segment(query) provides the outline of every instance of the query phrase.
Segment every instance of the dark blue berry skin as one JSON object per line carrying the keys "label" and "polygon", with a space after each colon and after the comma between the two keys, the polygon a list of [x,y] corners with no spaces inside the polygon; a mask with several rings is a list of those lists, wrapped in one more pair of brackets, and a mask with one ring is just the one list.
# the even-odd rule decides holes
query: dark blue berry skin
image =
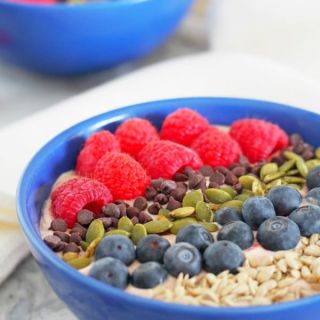
{"label": "dark blue berry skin", "polygon": [[270,218],[275,216],[275,211],[272,202],[266,197],[257,196],[248,199],[244,203],[242,209],[242,215],[244,220],[253,230],[257,230],[261,223]]}
{"label": "dark blue berry skin", "polygon": [[320,187],[320,166],[317,166],[308,173],[306,181],[307,186],[309,190],[313,189],[314,188]]}
{"label": "dark blue berry skin", "polygon": [[204,268],[209,272],[216,274],[216,275],[228,269],[231,273],[236,273],[238,268],[242,266],[244,262],[245,258],[243,253],[240,247],[231,241],[227,241],[223,240],[224,241],[218,241],[210,245],[205,251],[203,256],[204,262]]}
{"label": "dark blue berry skin", "polygon": [[158,235],[149,235],[144,238],[140,240],[136,248],[137,260],[142,263],[150,261],[154,261],[159,263],[163,263],[163,258],[164,254],[170,246],[170,244],[168,240]]}
{"label": "dark blue berry skin", "polygon": [[199,224],[190,224],[180,230],[177,234],[176,238],[176,242],[186,242],[191,244],[197,248],[200,252],[203,252],[214,240],[212,234]]}
{"label": "dark blue berry skin", "polygon": [[300,193],[296,190],[290,187],[286,186],[277,186],[279,187],[272,188],[267,195],[267,198],[270,199],[275,209],[277,215],[283,216],[287,216],[293,211],[299,207],[302,201],[302,197]]}
{"label": "dark blue berry skin", "polygon": [[262,223],[259,228],[257,234],[257,240],[263,248],[273,251],[286,250],[292,249],[296,247],[300,240],[300,231],[298,225],[287,217],[278,216],[269,219]]}
{"label": "dark blue berry skin", "polygon": [[221,225],[224,225],[230,222],[237,221],[242,221],[242,216],[240,211],[235,208],[229,207],[225,207],[220,209],[215,213],[215,222],[216,222]]}
{"label": "dark blue berry skin", "polygon": [[196,275],[200,273],[202,268],[202,260],[201,255],[198,249],[192,245],[188,243],[184,242],[179,242],[170,247],[166,252],[164,256],[164,265],[167,270],[172,276],[177,277],[180,273],[187,274],[191,277]]}
{"label": "dark blue berry skin", "polygon": [[153,288],[158,285],[164,283],[168,276],[168,273],[164,267],[160,264],[157,262],[152,261],[141,264],[137,269],[135,269],[131,276],[132,281],[132,285],[139,288],[146,289]]}
{"label": "dark blue berry skin", "polygon": [[89,272],[89,276],[94,278],[113,287],[123,289],[127,287],[129,279],[129,274],[127,266],[121,261],[110,257],[106,257],[99,260],[93,263],[92,267]]}
{"label": "dark blue berry skin", "polygon": [[243,250],[248,248],[251,247],[254,241],[254,235],[249,225],[241,221],[235,221],[224,225],[219,231],[217,237],[218,240],[227,240],[232,242],[238,245]]}
{"label": "dark blue berry skin", "polygon": [[320,206],[320,187],[318,187],[313,189],[308,192],[305,199],[308,204],[313,204],[319,206]]}
{"label": "dark blue berry skin", "polygon": [[308,237],[316,233],[320,233],[320,207],[313,205],[307,205],[297,209],[290,214],[289,218],[295,222],[298,226],[300,230],[301,235],[304,236]]}
{"label": "dark blue berry skin", "polygon": [[124,264],[129,265],[135,260],[135,248],[132,242],[127,237],[119,235],[111,235],[102,239],[96,249],[95,256],[96,260],[101,259],[105,257],[112,257],[121,260]]}

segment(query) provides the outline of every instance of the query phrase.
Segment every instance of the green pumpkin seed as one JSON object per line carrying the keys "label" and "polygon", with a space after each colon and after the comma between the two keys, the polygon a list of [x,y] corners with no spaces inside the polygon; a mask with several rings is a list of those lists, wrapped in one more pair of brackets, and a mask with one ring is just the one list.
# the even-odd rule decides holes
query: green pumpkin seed
{"label": "green pumpkin seed", "polygon": [[160,208],[159,213],[158,211],[158,216],[163,216],[168,219],[172,218],[171,217],[170,214],[170,210],[164,208]]}
{"label": "green pumpkin seed", "polygon": [[155,220],[148,222],[145,224],[144,225],[146,229],[148,234],[157,234],[162,233],[168,230],[172,227],[173,223],[166,219],[161,219],[163,220]]}
{"label": "green pumpkin seed", "polygon": [[234,200],[238,200],[242,202],[243,202],[250,198],[252,196],[246,193],[242,193],[238,195],[234,198]]}
{"label": "green pumpkin seed", "polygon": [[297,190],[298,191],[299,191],[303,188],[299,185],[297,184],[288,184],[286,185]]}
{"label": "green pumpkin seed", "polygon": [[99,238],[103,237],[104,233],[104,228],[103,224],[101,220],[96,219],[91,222],[86,233],[86,239],[85,239],[89,244],[96,239]]}
{"label": "green pumpkin seed", "polygon": [[228,193],[232,198],[233,199],[237,194],[237,193],[234,189],[234,188],[228,185],[224,185],[220,187],[220,190],[222,190]]}
{"label": "green pumpkin seed", "polygon": [[137,245],[140,240],[147,236],[147,231],[144,225],[139,223],[135,225],[134,225],[132,230],[131,239],[134,244]]}
{"label": "green pumpkin seed", "polygon": [[266,189],[269,190],[272,188],[279,186],[283,185],[282,184],[282,179],[277,179],[267,184],[266,185]]}
{"label": "green pumpkin seed", "polygon": [[198,201],[202,201],[204,200],[203,195],[200,189],[196,189],[198,190],[191,191],[186,194],[183,199],[182,204],[183,207],[193,207],[195,208]]}
{"label": "green pumpkin seed", "polygon": [[62,255],[64,256],[62,257],[65,262],[78,258],[78,253],[74,252],[68,252]]}
{"label": "green pumpkin seed", "polygon": [[213,220],[213,213],[209,207],[205,202],[201,201],[199,201],[196,206],[196,217],[199,221],[203,221],[212,222]]}
{"label": "green pumpkin seed", "polygon": [[292,159],[287,161],[279,167],[279,171],[282,172],[287,172],[294,167],[296,163],[296,159]]}
{"label": "green pumpkin seed", "polygon": [[293,170],[289,170],[286,174],[286,176],[295,176],[299,174],[299,173],[298,169],[291,169]]}
{"label": "green pumpkin seed", "polygon": [[184,218],[190,216],[195,212],[195,208],[193,207],[180,207],[182,208],[178,208],[170,212],[170,215],[175,218]]}
{"label": "green pumpkin seed", "polygon": [[254,182],[253,180],[252,189],[253,193],[258,196],[259,195],[263,196],[265,194],[264,190],[264,186],[263,185],[259,180],[255,180]]}
{"label": "green pumpkin seed", "polygon": [[283,155],[284,155],[286,159],[291,160],[297,160],[302,159],[301,156],[291,151],[284,151]]}
{"label": "green pumpkin seed", "polygon": [[320,147],[318,147],[315,151],[315,155],[317,159],[320,159]]}
{"label": "green pumpkin seed", "polygon": [[85,251],[88,247],[89,245],[90,244],[85,241],[80,241],[80,244],[81,248]]}
{"label": "green pumpkin seed", "polygon": [[263,180],[266,183],[268,183],[272,181],[280,178],[284,176],[286,174],[283,172],[279,172],[281,171],[274,173],[266,175]]}
{"label": "green pumpkin seed", "polygon": [[210,201],[217,204],[221,204],[227,201],[233,200],[229,193],[226,192],[222,190],[214,188],[210,188],[205,191],[207,196]]}
{"label": "green pumpkin seed", "polygon": [[289,177],[287,176],[283,178],[284,182],[286,182],[288,184],[303,184],[305,183],[305,179],[300,177],[295,177],[291,176]]}
{"label": "green pumpkin seed", "polygon": [[87,248],[85,254],[86,257],[92,257],[94,254],[96,249],[100,242],[102,238],[96,238],[95,240],[91,242],[89,246]]}
{"label": "green pumpkin seed", "polygon": [[181,229],[187,225],[191,224],[198,223],[196,219],[192,218],[188,217],[190,218],[185,218],[174,221],[172,226],[170,230],[171,233],[173,234],[177,234],[179,231]]}
{"label": "green pumpkin seed", "polygon": [[79,270],[80,269],[87,267],[91,263],[91,259],[87,257],[81,257],[67,261],[68,264],[74,268]]}
{"label": "green pumpkin seed", "polygon": [[270,162],[272,163],[268,163],[262,166],[260,170],[260,178],[263,180],[266,175],[276,173],[278,170],[278,165],[276,163]]}
{"label": "green pumpkin seed", "polygon": [[320,166],[320,160],[318,159],[312,159],[307,161],[306,160],[306,164],[307,166],[309,171],[310,171],[314,168],[318,166]]}
{"label": "green pumpkin seed", "polygon": [[207,231],[211,232],[215,232],[219,230],[219,229],[218,225],[214,223],[204,222],[200,222],[199,224],[203,226]]}
{"label": "green pumpkin seed", "polygon": [[252,186],[253,182],[254,181],[258,179],[254,176],[252,175],[246,175],[239,177],[239,182],[242,186],[245,189],[252,190]]}
{"label": "green pumpkin seed", "polygon": [[308,168],[304,160],[302,158],[298,160],[297,159],[296,164],[297,168],[302,177],[307,177],[308,173]]}
{"label": "green pumpkin seed", "polygon": [[236,199],[230,201],[223,203],[225,204],[222,204],[220,208],[229,207],[235,208],[237,209],[241,209],[242,205],[243,205],[243,201],[237,200],[234,200]]}
{"label": "green pumpkin seed", "polygon": [[131,233],[133,227],[133,223],[132,222],[127,216],[125,216],[121,217],[118,221],[118,229],[128,231],[126,232]]}
{"label": "green pumpkin seed", "polygon": [[111,230],[105,233],[104,236],[104,237],[112,235],[119,235],[129,237],[130,235],[130,233],[124,230],[116,229],[115,230]]}

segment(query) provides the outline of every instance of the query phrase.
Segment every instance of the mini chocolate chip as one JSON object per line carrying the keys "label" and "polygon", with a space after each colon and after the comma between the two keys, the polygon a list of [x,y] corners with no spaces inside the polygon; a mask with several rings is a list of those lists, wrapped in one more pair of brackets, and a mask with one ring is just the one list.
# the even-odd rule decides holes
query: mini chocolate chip
{"label": "mini chocolate chip", "polygon": [[250,162],[249,161],[245,156],[241,155],[240,156],[238,162],[239,165],[242,166],[246,167],[247,169],[250,165]]}
{"label": "mini chocolate chip", "polygon": [[250,171],[251,171],[251,173],[257,176],[259,176],[260,170],[265,163],[266,162],[261,161],[259,162],[252,167]]}
{"label": "mini chocolate chip", "polygon": [[205,191],[207,187],[207,183],[205,178],[203,178],[198,185],[198,188],[202,190],[203,192]]}
{"label": "mini chocolate chip", "polygon": [[55,248],[54,249],[55,252],[59,252],[63,251],[68,243],[61,241],[59,245]]}
{"label": "mini chocolate chip", "polygon": [[304,143],[300,143],[298,144],[297,144],[293,146],[293,152],[298,153],[296,154],[301,154],[304,150]]}
{"label": "mini chocolate chip", "polygon": [[85,228],[77,226],[76,226],[71,230],[71,234],[74,233],[78,233],[81,237],[83,239],[85,238],[86,232],[87,230]]}
{"label": "mini chocolate chip", "polygon": [[177,188],[177,183],[175,181],[171,180],[164,180],[161,184],[159,189],[162,193],[166,194],[170,194],[173,190]]}
{"label": "mini chocolate chip", "polygon": [[152,219],[149,214],[148,214],[145,212],[140,212],[139,215],[139,222],[143,224],[148,222],[152,220]]}
{"label": "mini chocolate chip", "polygon": [[184,169],[184,175],[185,173],[188,177],[190,173],[194,173],[195,172],[190,166],[186,166]]}
{"label": "mini chocolate chip", "polygon": [[111,203],[106,205],[102,208],[102,210],[103,214],[108,217],[112,217],[119,218],[120,216],[120,210],[118,206],[119,205],[113,204],[115,203]]}
{"label": "mini chocolate chip", "polygon": [[220,185],[216,182],[214,181],[210,181],[209,184],[209,188],[219,188]]}
{"label": "mini chocolate chip", "polygon": [[80,210],[77,216],[77,222],[84,226],[88,226],[90,224],[94,217],[93,213],[91,211],[85,209],[81,210]]}
{"label": "mini chocolate chip", "polygon": [[150,207],[149,205],[148,212],[153,215],[157,215],[161,207],[161,205],[157,202],[153,203]]}
{"label": "mini chocolate chip", "polygon": [[118,220],[120,219],[113,217],[111,217],[112,222],[111,225],[113,227],[117,228],[118,224]]}
{"label": "mini chocolate chip", "polygon": [[174,210],[181,207],[182,205],[180,204],[182,203],[176,200],[171,196],[170,195],[169,200],[167,205],[167,209],[171,211],[172,210]]}
{"label": "mini chocolate chip", "polygon": [[59,218],[57,219],[53,219],[50,226],[50,229],[54,231],[59,231],[63,232],[67,231],[67,224],[63,219]]}
{"label": "mini chocolate chip", "polygon": [[140,211],[138,208],[134,207],[130,207],[126,209],[126,214],[130,219],[134,217],[134,216],[138,216]]}
{"label": "mini chocolate chip", "polygon": [[232,169],[232,173],[237,177],[242,177],[240,176],[246,175],[247,171],[247,169],[243,166],[237,166]]}
{"label": "mini chocolate chip", "polygon": [[304,160],[309,160],[313,158],[314,158],[314,152],[312,150],[308,149],[307,149],[302,153],[301,157],[302,156]]}
{"label": "mini chocolate chip", "polygon": [[68,243],[70,239],[70,235],[64,232],[59,231],[55,231],[53,234],[61,239],[61,241]]}
{"label": "mini chocolate chip", "polygon": [[178,201],[182,201],[185,195],[187,190],[185,189],[187,188],[183,188],[179,187],[178,188],[174,190],[171,192],[171,196],[176,200]]}
{"label": "mini chocolate chip", "polygon": [[131,218],[131,221],[133,224],[134,225],[138,223],[139,223],[139,219],[136,215],[135,217]]}
{"label": "mini chocolate chip", "polygon": [[145,196],[148,201],[149,201],[153,200],[156,195],[158,194],[156,190],[155,189],[155,188],[149,186],[149,187],[146,188],[145,192]]}
{"label": "mini chocolate chip", "polygon": [[155,201],[161,204],[162,205],[167,203],[168,201],[168,197],[164,194],[159,194],[154,198],[154,202]]}
{"label": "mini chocolate chip", "polygon": [[297,145],[302,143],[303,145],[304,141],[301,135],[296,133],[294,135],[293,133],[290,137],[290,141],[293,146]]}
{"label": "mini chocolate chip", "polygon": [[216,168],[215,166],[215,171],[217,171],[223,174],[224,175],[226,175],[229,171],[230,170],[222,166],[217,166]]}
{"label": "mini chocolate chip", "polygon": [[126,202],[123,200],[114,200],[113,203],[117,205],[123,204],[126,205]]}
{"label": "mini chocolate chip", "polygon": [[160,189],[160,187],[163,181],[164,181],[161,177],[160,179],[155,179],[151,180],[151,186],[157,190],[159,191]]}
{"label": "mini chocolate chip", "polygon": [[57,248],[60,243],[61,243],[61,239],[58,236],[54,235],[49,235],[47,236],[43,239],[46,244],[47,244],[49,248],[53,249]]}
{"label": "mini chocolate chip", "polygon": [[177,172],[174,176],[174,178],[173,176],[174,181],[186,181],[188,180],[188,176],[182,173]]}
{"label": "mini chocolate chip", "polygon": [[192,189],[196,188],[203,178],[202,176],[196,173],[190,173],[189,178],[189,188]]}
{"label": "mini chocolate chip", "polygon": [[133,206],[137,208],[140,211],[142,211],[146,209],[148,204],[146,198],[144,197],[137,197],[134,201]]}
{"label": "mini chocolate chip", "polygon": [[63,252],[65,253],[70,252],[74,252],[78,253],[80,252],[80,248],[73,242],[68,244],[64,247]]}
{"label": "mini chocolate chip", "polygon": [[177,188],[181,188],[185,190],[186,192],[188,189],[188,185],[184,182],[177,182]]}
{"label": "mini chocolate chip", "polygon": [[217,184],[218,186],[224,184],[225,180],[225,178],[224,174],[223,174],[219,171],[214,171],[212,175],[210,177],[210,182],[213,182]]}
{"label": "mini chocolate chip", "polygon": [[243,188],[241,184],[240,183],[236,183],[238,184],[233,185],[234,190],[238,193],[242,193],[241,192]]}
{"label": "mini chocolate chip", "polygon": [[201,174],[206,177],[212,176],[210,175],[213,173],[213,169],[212,167],[208,165],[205,165],[201,167],[200,170]]}
{"label": "mini chocolate chip", "polygon": [[72,233],[70,237],[70,243],[77,243],[75,244],[79,245],[82,239],[79,233]]}
{"label": "mini chocolate chip", "polygon": [[122,203],[117,205],[120,211],[120,217],[125,216],[126,214],[126,204]]}
{"label": "mini chocolate chip", "polygon": [[280,155],[272,158],[272,162],[274,162],[278,164],[278,166],[280,166],[286,162],[285,158],[282,156]]}
{"label": "mini chocolate chip", "polygon": [[98,219],[101,220],[104,226],[105,230],[110,226],[111,226],[112,222],[112,218],[110,217],[103,217]]}
{"label": "mini chocolate chip", "polygon": [[232,186],[238,182],[238,178],[230,171],[226,174],[225,179],[225,183],[229,185],[233,185]]}
{"label": "mini chocolate chip", "polygon": [[231,163],[228,168],[228,169],[232,171],[234,168],[238,166],[239,165],[235,163]]}

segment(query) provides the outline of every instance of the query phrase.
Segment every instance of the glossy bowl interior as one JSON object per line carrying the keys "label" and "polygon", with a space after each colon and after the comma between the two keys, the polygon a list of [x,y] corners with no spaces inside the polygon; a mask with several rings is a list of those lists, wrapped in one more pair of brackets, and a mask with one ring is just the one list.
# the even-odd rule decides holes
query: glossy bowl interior
{"label": "glossy bowl interior", "polygon": [[0,0],[0,58],[28,69],[44,73],[58,75],[71,75],[89,72],[111,67],[147,54],[163,43],[173,33],[192,4],[193,0],[169,0],[170,4],[164,0],[121,0],[96,2],[74,5],[61,4],[47,5],[23,4]]}
{"label": "glossy bowl interior", "polygon": [[33,158],[23,174],[17,195],[17,207],[19,219],[30,248],[42,271],[55,292],[80,319],[130,320],[135,319],[170,320],[253,320],[260,319],[267,320],[302,319],[306,320],[317,319],[320,315],[320,296],[302,299],[297,301],[264,307],[228,308],[193,307],[160,302],[131,295],[103,284],[93,279],[84,276],[67,265],[44,244],[39,235],[39,221],[42,207],[56,178],[63,172],[74,168],[76,156],[86,138],[94,131],[106,128],[112,131],[124,120],[131,117],[144,117],[151,120],[159,129],[165,116],[179,107],[190,107],[197,110],[215,124],[228,125],[237,119],[245,117],[257,117],[277,123],[289,133],[298,132],[302,134],[306,141],[314,145],[319,145],[319,139],[320,115],[294,108],[269,102],[239,99],[217,98],[188,98],[153,102],[132,106],[103,114],[82,122],[63,132],[45,145]]}

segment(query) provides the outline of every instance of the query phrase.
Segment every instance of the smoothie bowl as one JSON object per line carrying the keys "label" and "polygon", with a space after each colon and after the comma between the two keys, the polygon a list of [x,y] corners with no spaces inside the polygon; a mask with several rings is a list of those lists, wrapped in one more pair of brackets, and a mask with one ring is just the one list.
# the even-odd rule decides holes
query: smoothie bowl
{"label": "smoothie bowl", "polygon": [[78,124],[55,137],[36,154],[24,172],[17,194],[17,207],[20,222],[32,252],[42,271],[55,292],[79,319],[217,319],[314,319],[320,304],[320,257],[320,190],[320,155],[318,131],[320,116],[300,109],[263,101],[222,98],[188,98],[145,103],[105,113]]}

